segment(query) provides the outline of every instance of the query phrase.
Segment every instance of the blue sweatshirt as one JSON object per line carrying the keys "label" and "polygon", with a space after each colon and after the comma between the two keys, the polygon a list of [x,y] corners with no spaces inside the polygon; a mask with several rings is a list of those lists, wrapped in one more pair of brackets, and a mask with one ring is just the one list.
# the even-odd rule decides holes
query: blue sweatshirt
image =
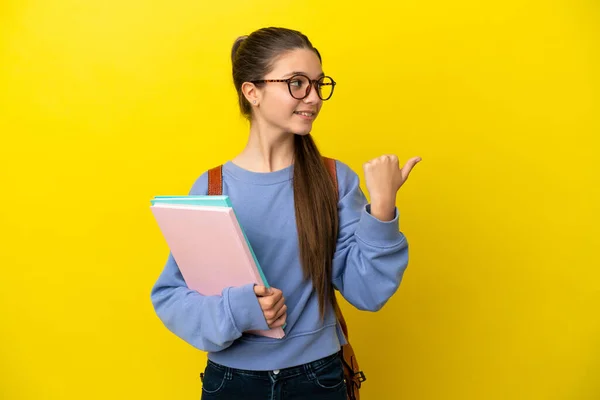
{"label": "blue sweatshirt", "polygon": [[[331,306],[327,310],[324,321],[320,320],[318,298],[310,280],[303,279],[303,271],[299,260],[293,190],[293,166],[270,173],[258,173],[245,170],[229,161],[223,165],[223,194],[228,195],[270,285],[282,290],[287,308],[287,324],[284,339],[275,339],[244,333],[249,330],[269,329],[251,284],[227,288],[218,296],[204,296],[188,288],[171,253],[151,292],[151,300],[158,316],[169,330],[192,346],[207,352],[209,360],[234,368],[253,370],[275,370],[310,362],[337,352],[346,341]],[[392,221],[384,222],[372,216],[357,175],[344,163],[336,161],[339,191],[339,233],[333,263],[333,284],[346,300],[360,310],[378,311],[397,290],[408,262],[408,250],[406,238],[399,230],[398,209]],[[206,195],[208,186],[207,172],[203,172],[190,189],[191,195]]]}

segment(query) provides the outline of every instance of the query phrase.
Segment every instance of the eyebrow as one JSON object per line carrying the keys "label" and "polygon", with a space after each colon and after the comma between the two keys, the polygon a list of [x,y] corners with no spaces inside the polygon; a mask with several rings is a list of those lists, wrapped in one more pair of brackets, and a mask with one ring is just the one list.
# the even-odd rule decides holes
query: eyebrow
{"label": "eyebrow", "polygon": [[[295,71],[284,75],[282,76],[284,77],[290,77],[297,74],[300,74],[308,76],[310,75],[302,71]],[[325,73],[323,72],[317,77],[320,78],[325,76]]]}

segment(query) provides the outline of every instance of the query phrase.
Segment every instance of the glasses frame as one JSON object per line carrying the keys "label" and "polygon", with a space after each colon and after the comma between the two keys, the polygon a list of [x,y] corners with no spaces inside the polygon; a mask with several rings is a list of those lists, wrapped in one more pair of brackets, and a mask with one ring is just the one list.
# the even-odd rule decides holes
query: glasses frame
{"label": "glasses frame", "polygon": [[[256,84],[259,83],[286,82],[287,84],[290,95],[297,100],[302,100],[308,97],[314,85],[316,91],[319,98],[324,101],[328,100],[332,97],[336,84],[337,84],[333,78],[329,76],[323,76],[318,79],[311,79],[304,74],[296,74],[291,77],[286,79],[272,79],[254,80],[249,82]],[[309,82],[305,95],[301,98],[296,97],[292,94],[291,81],[298,77],[302,77],[306,78]],[[323,98],[321,95],[320,90],[318,90],[317,85],[321,86],[328,85],[332,86],[331,92],[327,98]],[[319,84],[320,80],[327,78],[331,80],[331,83],[323,84]]]}

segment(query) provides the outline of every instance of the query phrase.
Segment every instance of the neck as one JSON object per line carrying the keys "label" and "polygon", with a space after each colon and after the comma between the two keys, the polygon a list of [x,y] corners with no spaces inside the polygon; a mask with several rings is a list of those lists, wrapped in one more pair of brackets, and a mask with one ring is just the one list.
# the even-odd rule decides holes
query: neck
{"label": "neck", "polygon": [[247,144],[240,154],[232,160],[236,165],[253,172],[271,172],[283,169],[289,166],[293,163],[294,153],[294,134],[274,129],[254,120],[251,124],[250,132]]}

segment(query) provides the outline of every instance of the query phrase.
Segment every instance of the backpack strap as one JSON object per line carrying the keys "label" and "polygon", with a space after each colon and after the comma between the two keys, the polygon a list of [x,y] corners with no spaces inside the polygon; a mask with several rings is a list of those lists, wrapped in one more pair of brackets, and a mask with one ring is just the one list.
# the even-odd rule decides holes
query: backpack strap
{"label": "backpack strap", "polygon": [[222,165],[213,168],[208,171],[208,195],[222,195],[223,190],[222,173]]}
{"label": "backpack strap", "polygon": [[337,176],[336,163],[335,159],[324,157],[323,158],[324,162],[334,184],[336,191],[336,197],[338,194],[338,185]]}

